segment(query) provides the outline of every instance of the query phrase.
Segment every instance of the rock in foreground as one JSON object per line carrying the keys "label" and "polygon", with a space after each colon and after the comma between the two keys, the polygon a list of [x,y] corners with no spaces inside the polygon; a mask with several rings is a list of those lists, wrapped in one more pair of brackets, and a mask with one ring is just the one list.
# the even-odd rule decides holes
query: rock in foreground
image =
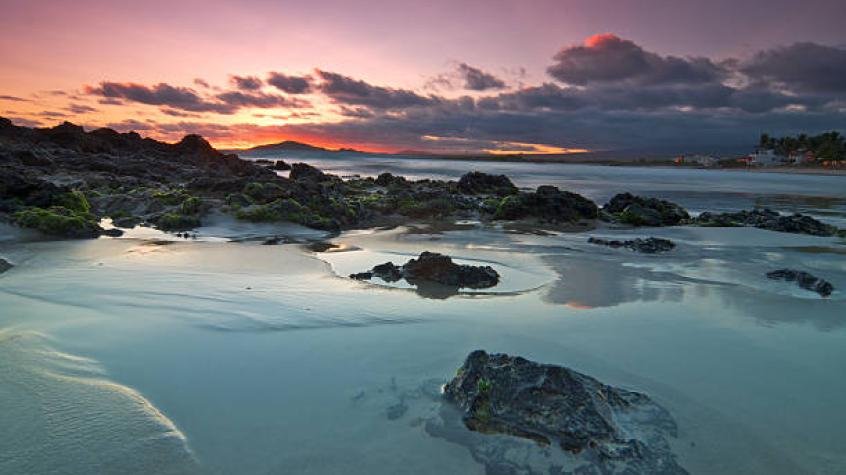
{"label": "rock in foreground", "polygon": [[796,282],[801,288],[818,293],[824,297],[830,296],[834,289],[833,285],[829,282],[806,272],[789,269],[780,269],[766,273],[767,277],[774,280],[783,280],[789,282]]}
{"label": "rock in foreground", "polygon": [[675,245],[671,240],[652,237],[646,238],[637,238],[633,240],[627,240],[623,241],[617,240],[608,240],[591,237],[587,241],[592,244],[603,245],[615,248],[624,247],[637,252],[653,254],[651,253],[667,252],[673,249]]}
{"label": "rock in foreground", "polygon": [[463,265],[454,263],[450,257],[442,254],[425,251],[418,258],[410,260],[400,268],[391,262],[378,265],[369,271],[350,275],[349,277],[360,280],[368,280],[375,276],[389,282],[393,282],[402,279],[413,285],[424,285],[428,283],[434,283],[449,287],[479,289],[493,287],[499,283],[499,275],[491,266],[477,266]]}
{"label": "rock in foreground", "polygon": [[[462,410],[464,424],[472,431],[488,434],[504,434],[533,441],[542,446],[554,445],[547,453],[560,449],[568,458],[570,467],[557,466],[555,473],[645,473],[680,474],[688,473],[678,465],[670,449],[667,436],[676,437],[677,426],[669,413],[645,395],[608,386],[590,377],[563,367],[541,364],[503,354],[491,354],[478,350],[470,354],[454,379],[445,386],[444,398]],[[536,473],[513,468],[526,461],[509,461],[509,452],[495,453],[496,460],[485,458],[495,452],[480,448],[473,454],[487,464],[488,473]],[[490,439],[492,445],[503,439]]]}

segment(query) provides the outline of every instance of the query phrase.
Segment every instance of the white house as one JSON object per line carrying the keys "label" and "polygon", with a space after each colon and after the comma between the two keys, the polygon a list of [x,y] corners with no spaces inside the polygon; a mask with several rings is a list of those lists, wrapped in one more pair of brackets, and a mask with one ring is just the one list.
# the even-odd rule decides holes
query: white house
{"label": "white house", "polygon": [[714,166],[718,163],[719,159],[715,157],[706,155],[695,155],[684,158],[686,161],[698,164],[705,167],[710,167]]}
{"label": "white house", "polygon": [[758,150],[749,155],[750,164],[758,166],[772,166],[784,164],[787,160],[787,158],[777,154],[771,148],[766,150]]}

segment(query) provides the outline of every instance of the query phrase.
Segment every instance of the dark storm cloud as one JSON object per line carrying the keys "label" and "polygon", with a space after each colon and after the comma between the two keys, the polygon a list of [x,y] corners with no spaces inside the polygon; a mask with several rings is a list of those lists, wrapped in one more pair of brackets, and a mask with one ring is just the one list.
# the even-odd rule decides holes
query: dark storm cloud
{"label": "dark storm cloud", "polygon": [[243,107],[271,108],[275,107],[292,108],[298,108],[309,107],[310,103],[301,99],[289,98],[272,94],[254,93],[250,94],[238,91],[230,91],[218,94],[215,97],[224,103],[237,109]]}
{"label": "dark storm cloud", "polygon": [[563,87],[550,83],[539,86],[529,87],[516,91],[478,99],[478,108],[489,111],[539,112],[574,111],[584,109],[592,109],[610,111],[654,111],[676,108],[690,108],[696,110],[706,110],[730,108],[750,112],[767,112],[793,104],[809,107],[816,107],[823,104],[818,98],[790,96],[766,89],[752,88],[737,89],[721,84],[679,85],[663,85],[630,87],[623,85],[613,85],[582,88]]}
{"label": "dark storm cloud", "polygon": [[410,107],[432,105],[439,103],[440,99],[434,96],[423,96],[413,91],[372,85],[366,82],[336,73],[317,70],[317,74],[323,82],[319,86],[320,91],[338,104],[366,106],[375,109],[400,109]]}
{"label": "dark storm cloud", "polygon": [[15,96],[7,95],[0,95],[0,100],[12,102],[29,102],[29,100],[27,99]]}
{"label": "dark storm cloud", "polygon": [[797,43],[790,46],[771,49],[759,52],[749,60],[740,64],[740,71],[757,80],[773,82],[796,91],[826,93],[846,93],[846,49],[842,49],[813,43]]}
{"label": "dark storm cloud", "polygon": [[134,83],[121,83],[104,81],[97,86],[86,86],[85,91],[89,94],[97,95],[113,99],[123,99],[149,105],[167,106],[172,108],[194,112],[214,112],[222,114],[233,114],[239,107],[223,102],[213,102],[205,100],[193,90],[189,88],[172,86],[165,83],[160,83],[150,87]]}
{"label": "dark storm cloud", "polygon": [[237,89],[245,91],[256,91],[260,89],[264,85],[261,79],[255,76],[244,76],[232,75],[230,79],[232,83]]}
{"label": "dark storm cloud", "polygon": [[637,84],[697,83],[718,81],[725,72],[708,58],[682,58],[671,56],[662,56],[645,50],[634,42],[609,34],[592,36],[582,45],[566,47],[554,56],[555,63],[546,70],[551,76],[565,83],[576,85],[585,85],[597,82],[629,82]]}
{"label": "dark storm cloud", "polygon": [[493,89],[501,89],[506,87],[505,82],[492,74],[488,73],[465,63],[460,63],[457,68],[464,80],[464,87],[469,90],[482,91]]}
{"label": "dark storm cloud", "polygon": [[74,114],[83,114],[88,113],[97,112],[97,109],[86,105],[80,104],[71,104],[65,108],[66,110]]}
{"label": "dark storm cloud", "polygon": [[311,91],[311,78],[308,76],[295,76],[277,72],[271,72],[268,76],[267,83],[282,91],[291,94],[303,94]]}
{"label": "dark storm cloud", "polygon": [[206,112],[222,114],[232,114],[243,108],[249,107],[264,108],[280,107],[285,108],[301,108],[310,106],[309,102],[298,99],[287,98],[282,96],[257,92],[249,93],[241,91],[225,91],[209,97],[204,96],[189,88],[173,86],[163,83],[148,87],[143,85],[131,83],[101,82],[97,87],[87,86],[85,89],[88,94],[98,95],[110,100],[126,100],[144,104],[162,106],[167,109],[177,111],[184,111],[197,113]]}

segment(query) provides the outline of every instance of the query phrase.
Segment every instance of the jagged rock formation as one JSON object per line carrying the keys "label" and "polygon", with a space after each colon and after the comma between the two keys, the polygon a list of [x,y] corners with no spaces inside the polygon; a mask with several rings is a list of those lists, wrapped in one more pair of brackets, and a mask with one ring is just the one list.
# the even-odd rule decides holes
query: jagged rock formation
{"label": "jagged rock formation", "polygon": [[[480,350],[471,353],[455,376],[444,388],[444,398],[459,409],[465,427],[484,436],[470,438],[469,447],[474,457],[486,466],[488,473],[518,474],[525,473],[682,474],[687,473],[677,462],[670,449],[668,438],[676,436],[677,428],[671,415],[646,395],[606,385],[591,377],[563,367],[536,363],[525,359],[504,354],[490,354]],[[430,425],[427,430],[450,437],[447,428]],[[494,434],[512,436],[493,438]],[[520,443],[521,438],[533,443]]]}

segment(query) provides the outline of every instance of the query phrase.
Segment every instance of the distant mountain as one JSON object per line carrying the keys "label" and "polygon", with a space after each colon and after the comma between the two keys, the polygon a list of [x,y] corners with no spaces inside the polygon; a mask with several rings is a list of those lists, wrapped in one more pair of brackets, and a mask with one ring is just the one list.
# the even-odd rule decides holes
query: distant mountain
{"label": "distant mountain", "polygon": [[330,152],[330,150],[304,143],[288,140],[278,143],[261,145],[247,149],[242,150],[239,152],[267,152],[290,151]]}

